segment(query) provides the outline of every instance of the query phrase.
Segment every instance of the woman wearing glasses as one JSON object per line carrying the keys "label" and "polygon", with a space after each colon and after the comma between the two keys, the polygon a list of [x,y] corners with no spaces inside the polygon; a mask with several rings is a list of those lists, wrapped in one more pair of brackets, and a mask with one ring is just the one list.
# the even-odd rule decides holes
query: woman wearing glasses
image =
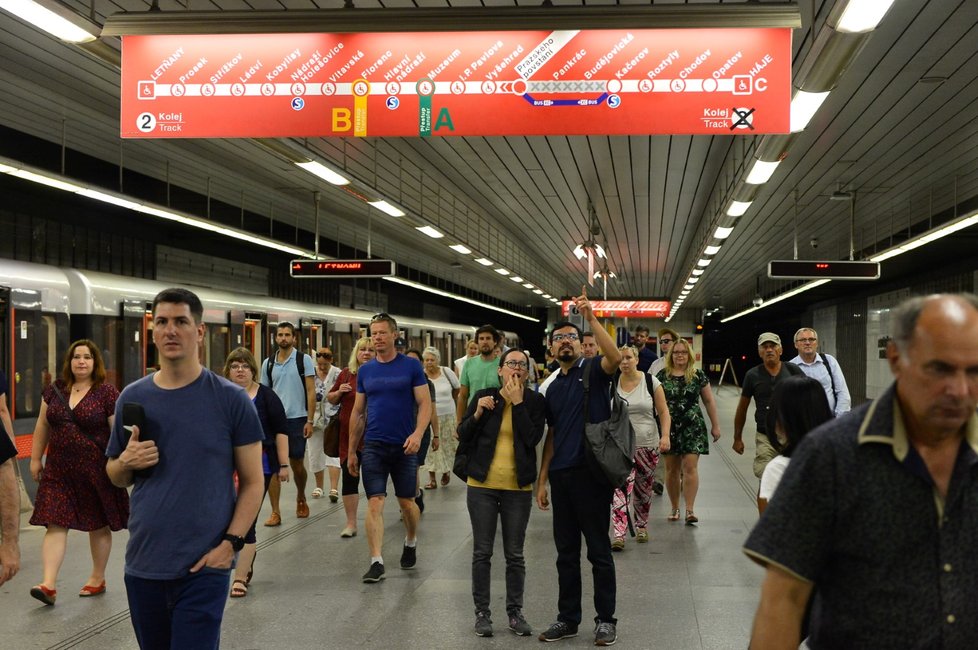
{"label": "woman wearing glasses", "polygon": [[681,492],[686,502],[685,521],[688,526],[697,523],[698,519],[694,511],[695,500],[698,489],[698,461],[700,454],[709,454],[709,438],[699,402],[701,397],[711,420],[711,433],[714,443],[721,437],[716,406],[710,386],[709,380],[703,371],[695,368],[692,344],[679,337],[672,345],[665,359],[665,368],[657,374],[664,390],[671,419],[671,449],[665,456],[667,477],[666,486],[672,509],[668,521],[677,521],[680,517],[679,501]]}
{"label": "woman wearing glasses", "polygon": [[310,470],[314,475],[316,487],[312,492],[311,496],[318,499],[324,497],[324,470],[328,470],[330,483],[329,498],[332,503],[338,502],[338,488],[340,473],[340,458],[326,456],[323,450],[324,431],[330,419],[335,416],[339,408],[326,401],[326,394],[335,382],[340,372],[339,368],[333,364],[333,355],[329,347],[321,347],[316,353],[316,372],[314,376],[316,401],[316,414],[313,425],[313,433],[306,447],[306,460]]}
{"label": "woman wearing glasses", "polygon": [[[340,418],[339,448],[342,479],[341,491],[347,522],[341,534],[342,538],[351,538],[357,534],[357,513],[359,498],[359,476],[354,476],[349,473],[347,463],[350,418],[356,394],[357,373],[360,366],[374,359],[374,347],[372,341],[368,336],[358,340],[351,353],[347,367],[342,370],[326,396],[330,404],[339,405],[340,409],[336,417]],[[357,453],[364,447],[362,439]]]}
{"label": "woman wearing glasses", "polygon": [[[226,378],[243,388],[255,405],[265,436],[262,446],[262,459],[265,490],[266,494],[272,477],[276,473],[280,481],[289,481],[288,438],[288,424],[284,407],[280,399],[273,390],[254,381],[258,371],[257,361],[247,348],[239,347],[231,352],[226,360],[223,373]],[[245,545],[239,555],[230,592],[230,598],[239,598],[247,596],[251,579],[256,551],[256,518],[245,537]]]}
{"label": "woman wearing glasses", "polygon": [[542,396],[526,387],[530,357],[522,350],[510,349],[500,357],[498,373],[502,387],[484,388],[475,394],[459,427],[458,456],[463,458],[468,487],[467,504],[473,531],[472,590],[476,613],[475,631],[478,636],[492,636],[490,601],[490,572],[497,521],[501,521],[504,553],[506,561],[506,605],[509,629],[521,637],[532,633],[522,613],[525,570],[523,547],[532,500],[531,485],[536,478],[536,446],[543,436],[546,417],[546,404]]}

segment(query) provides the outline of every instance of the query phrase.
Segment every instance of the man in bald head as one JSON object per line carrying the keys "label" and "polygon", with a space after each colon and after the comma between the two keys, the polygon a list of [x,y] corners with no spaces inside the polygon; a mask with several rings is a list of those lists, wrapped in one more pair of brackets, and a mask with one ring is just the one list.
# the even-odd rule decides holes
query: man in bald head
{"label": "man in bald head", "polygon": [[945,294],[910,299],[896,309],[886,355],[895,380],[881,397],[829,422],[804,438],[794,453],[774,498],[747,540],[743,551],[766,568],[751,649],[798,647],[805,608],[812,597],[809,644],[810,648],[978,648],[978,450],[978,296]]}

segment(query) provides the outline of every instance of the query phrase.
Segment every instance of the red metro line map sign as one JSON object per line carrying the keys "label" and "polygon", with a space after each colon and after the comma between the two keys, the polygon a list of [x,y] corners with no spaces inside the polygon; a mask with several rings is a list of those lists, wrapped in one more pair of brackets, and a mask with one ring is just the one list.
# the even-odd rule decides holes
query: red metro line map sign
{"label": "red metro line map sign", "polygon": [[509,31],[486,32],[124,36],[123,43],[121,101],[121,136],[135,138],[233,138],[238,137],[551,135],[602,134],[744,134],[789,132],[791,33],[789,28],[705,29]]}

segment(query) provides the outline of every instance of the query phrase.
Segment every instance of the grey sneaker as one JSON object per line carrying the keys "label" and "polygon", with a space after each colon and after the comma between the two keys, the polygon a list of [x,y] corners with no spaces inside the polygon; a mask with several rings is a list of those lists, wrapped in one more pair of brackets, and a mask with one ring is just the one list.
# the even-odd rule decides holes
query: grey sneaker
{"label": "grey sneaker", "polygon": [[510,612],[508,617],[509,629],[515,634],[519,636],[527,636],[531,635],[532,631],[521,610],[515,610]]}
{"label": "grey sneaker", "polygon": [[384,565],[380,562],[373,562],[367,572],[363,575],[362,580],[365,583],[375,583],[384,579],[385,569]]}
{"label": "grey sneaker", "polygon": [[476,617],[474,629],[477,636],[482,637],[493,637],[492,623],[488,612],[483,612],[481,611],[476,613]]}
{"label": "grey sneaker", "polygon": [[595,631],[595,646],[609,646],[615,643],[617,639],[616,626],[614,623],[606,622],[601,622],[597,624]]}
{"label": "grey sneaker", "polygon": [[578,626],[561,621],[557,621],[537,637],[540,641],[551,642],[560,640],[566,638],[577,636],[578,630]]}
{"label": "grey sneaker", "polygon": [[404,546],[400,562],[400,567],[405,570],[414,569],[416,564],[416,547],[412,547]]}

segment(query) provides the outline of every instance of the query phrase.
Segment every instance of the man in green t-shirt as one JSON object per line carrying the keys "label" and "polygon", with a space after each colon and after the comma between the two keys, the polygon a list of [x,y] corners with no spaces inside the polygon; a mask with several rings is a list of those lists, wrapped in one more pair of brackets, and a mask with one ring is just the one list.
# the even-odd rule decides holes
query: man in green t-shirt
{"label": "man in green t-shirt", "polygon": [[468,359],[463,367],[462,374],[460,378],[460,389],[457,401],[457,421],[461,422],[464,417],[470,398],[484,388],[499,386],[498,365],[496,349],[501,340],[501,336],[497,329],[491,325],[487,324],[477,329],[475,337],[479,351],[479,355]]}

